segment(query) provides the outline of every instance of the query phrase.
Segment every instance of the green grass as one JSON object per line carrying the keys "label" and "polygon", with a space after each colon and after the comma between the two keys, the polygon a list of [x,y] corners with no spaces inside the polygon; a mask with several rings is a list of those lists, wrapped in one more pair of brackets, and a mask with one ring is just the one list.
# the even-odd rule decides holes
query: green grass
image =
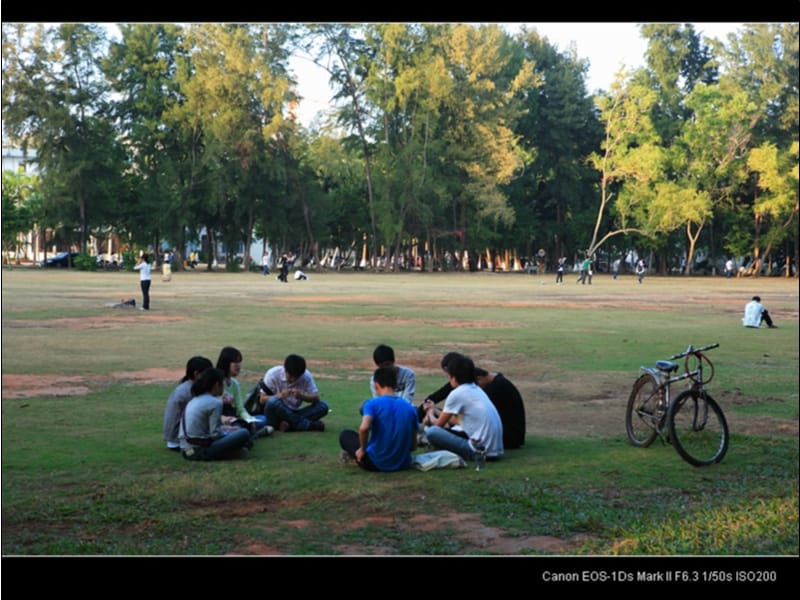
{"label": "green grass", "polygon": [[[233,554],[333,555],[352,554],[426,555],[503,554],[504,550],[466,534],[488,527],[523,555],[792,555],[798,555],[798,287],[795,279],[647,278],[642,286],[632,278],[595,277],[593,286],[552,285],[553,278],[515,274],[311,274],[310,281],[284,284],[259,274],[175,273],[171,282],[153,281],[151,314],[106,306],[124,297],[139,297],[136,275],[14,269],[2,273],[2,550],[5,555],[214,555]],[[470,469],[372,474],[339,463],[338,431],[358,425],[357,406],[366,398],[372,350],[379,342],[394,346],[399,362],[417,370],[419,398],[442,385],[439,358],[449,350],[463,351],[488,368],[502,371],[520,388],[527,403],[527,444],[479,472]],[[242,385],[246,389],[289,352],[304,354],[326,401],[332,406],[325,434],[278,434],[257,442],[247,462],[191,463],[164,449],[160,434],[164,404],[190,356],[201,353],[216,361],[220,347],[235,344],[244,354]],[[723,463],[707,468],[692,468],[669,446],[657,441],[650,449],[632,448],[624,434],[624,405],[638,369],[693,345],[721,343],[710,355],[718,369],[709,389],[725,411],[733,436]],[[741,310],[753,293],[760,293],[780,329],[755,331],[740,327]],[[61,378],[51,387],[23,397],[9,386],[21,375]],[[561,541],[546,547],[535,542],[540,536]]]}

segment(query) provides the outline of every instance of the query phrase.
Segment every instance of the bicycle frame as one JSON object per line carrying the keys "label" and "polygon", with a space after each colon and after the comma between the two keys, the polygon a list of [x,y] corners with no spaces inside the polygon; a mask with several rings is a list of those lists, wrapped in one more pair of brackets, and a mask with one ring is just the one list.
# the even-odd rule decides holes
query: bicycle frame
{"label": "bicycle frame", "polygon": [[[702,352],[716,347],[720,344],[712,344],[699,348],[689,345],[688,349],[665,360],[658,360],[655,366],[640,366],[641,374],[634,384],[626,409],[626,428],[629,440],[635,446],[648,448],[657,437],[674,446],[683,459],[696,466],[710,465],[720,461],[725,454],[728,444],[728,429],[724,415],[716,402],[707,392],[706,384],[714,378],[714,364]],[[689,379],[689,386],[673,394],[672,384]],[[684,358],[682,373],[676,374],[682,366],[673,360]]]}
{"label": "bicycle frame", "polygon": [[[699,368],[691,371],[687,371],[679,375],[668,376],[679,369],[679,364],[673,362],[662,360],[658,360],[655,367],[651,367],[641,366],[640,370],[651,375],[657,383],[657,390],[663,394],[663,398],[658,407],[658,412],[654,417],[654,429],[661,435],[666,425],[666,421],[663,418],[669,410],[672,400],[671,392],[672,390],[671,385],[686,379],[693,379],[692,383],[687,389],[698,387],[704,393],[704,386],[696,384],[693,378],[698,378],[702,381],[702,362]],[[671,358],[681,357],[686,355],[684,354]]]}

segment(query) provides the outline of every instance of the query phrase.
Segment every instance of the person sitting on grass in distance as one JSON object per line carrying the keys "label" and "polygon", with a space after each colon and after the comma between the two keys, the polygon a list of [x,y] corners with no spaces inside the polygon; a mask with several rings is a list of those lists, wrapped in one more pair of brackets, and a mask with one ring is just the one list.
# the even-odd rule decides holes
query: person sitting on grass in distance
{"label": "person sitting on grass in distance", "polygon": [[192,396],[191,389],[192,385],[199,377],[202,372],[209,368],[213,368],[212,362],[207,358],[200,356],[194,356],[187,361],[185,374],[177,386],[168,397],[163,420],[163,435],[168,449],[176,451],[180,450],[179,432],[181,415]]}
{"label": "person sitting on grass in distance", "polygon": [[223,427],[222,417],[223,403],[221,397],[223,390],[225,374],[220,368],[210,368],[203,371],[199,378],[192,385],[192,398],[187,404],[181,419],[179,436],[182,456],[187,460],[204,461],[239,458],[245,459],[252,444],[250,432],[245,428],[238,428],[227,430]]}
{"label": "person sitting on grass in distance", "polygon": [[[394,351],[392,347],[385,344],[379,344],[373,352],[373,361],[377,367],[390,367],[395,369],[397,373],[397,382],[394,394],[413,404],[416,388],[416,376],[414,371],[408,367],[397,365]],[[370,387],[373,398],[379,395],[374,384],[374,375],[370,382]]]}
{"label": "person sitting on grass in distance", "polygon": [[[413,405],[414,398],[416,387],[416,374],[412,369],[403,366],[397,365],[394,351],[392,347],[384,344],[380,344],[373,350],[373,360],[377,368],[382,367],[390,367],[396,370],[397,378],[397,386],[395,390],[395,395],[403,398]],[[374,383],[374,374],[370,379],[370,389],[371,397],[377,397],[379,394]],[[363,415],[363,403],[358,412]]]}
{"label": "person sitting on grass in distance", "polygon": [[[327,403],[320,399],[320,394],[311,372],[307,370],[305,358],[296,354],[290,354],[285,359],[283,364],[271,368],[265,373],[263,381],[267,391],[261,393],[259,400],[262,405],[270,426],[278,428],[281,432],[294,431],[324,431],[325,427],[321,419],[328,414],[329,410]],[[302,407],[305,402],[308,406]]]}
{"label": "person sitting on grass in distance", "polygon": [[769,313],[762,303],[759,296],[753,296],[751,301],[745,307],[744,315],[742,322],[745,327],[755,328],[759,328],[762,323],[766,323],[769,328],[776,328]]}
{"label": "person sitting on grass in distance", "polygon": [[376,369],[372,377],[374,390],[378,394],[362,404],[363,416],[358,432],[345,429],[340,435],[340,445],[345,456],[355,460],[361,468],[373,471],[396,471],[409,468],[412,464],[412,453],[417,447],[417,434],[418,426],[417,413],[415,407],[396,393],[397,383],[397,370],[389,365]]}
{"label": "person sitting on grass in distance", "polygon": [[[475,382],[475,369],[473,361],[465,355],[452,360],[447,366],[451,385],[454,389],[447,397],[441,412],[434,424],[425,428],[425,434],[429,444],[435,448],[449,450],[459,455],[466,461],[475,461],[483,452],[487,460],[497,459],[504,454],[502,422],[496,408],[486,394]],[[448,429],[447,424],[459,427],[463,432],[465,437]]]}
{"label": "person sitting on grass in distance", "polygon": [[501,373],[490,373],[483,369],[476,367],[475,372],[476,383],[483,389],[497,410],[503,426],[503,445],[505,449],[517,449],[524,445],[526,429],[526,419],[524,403],[520,393],[514,384]]}
{"label": "person sitting on grass in distance", "polygon": [[216,366],[225,373],[224,387],[222,396],[224,421],[227,427],[235,426],[246,428],[255,438],[270,434],[275,430],[267,425],[267,418],[263,415],[251,415],[244,406],[244,400],[237,377],[241,371],[241,366],[243,359],[242,353],[236,348],[231,346],[226,346],[221,349]]}

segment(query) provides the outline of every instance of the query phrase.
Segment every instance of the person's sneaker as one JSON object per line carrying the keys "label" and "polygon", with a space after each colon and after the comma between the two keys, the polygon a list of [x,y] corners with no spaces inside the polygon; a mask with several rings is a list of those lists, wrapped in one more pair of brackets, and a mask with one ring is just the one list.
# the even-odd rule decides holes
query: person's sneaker
{"label": "person's sneaker", "polygon": [[247,447],[243,447],[239,449],[239,451],[238,458],[244,460],[248,458],[249,454],[249,450]]}
{"label": "person's sneaker", "polygon": [[274,431],[273,427],[269,425],[265,425],[265,426],[257,430],[254,434],[256,438],[266,437],[271,435]]}
{"label": "person's sneaker", "polygon": [[777,326],[773,324],[774,325],[769,325],[768,328],[777,328]]}
{"label": "person's sneaker", "polygon": [[281,421],[278,427],[279,431],[284,432],[284,433],[290,430],[290,424],[286,421]]}
{"label": "person's sneaker", "polygon": [[355,459],[345,450],[341,450],[340,455],[340,462],[343,464],[350,464],[355,463]]}
{"label": "person's sneaker", "polygon": [[311,421],[309,428],[310,431],[315,431],[324,432],[325,427],[324,422],[320,420],[315,420],[317,421]]}

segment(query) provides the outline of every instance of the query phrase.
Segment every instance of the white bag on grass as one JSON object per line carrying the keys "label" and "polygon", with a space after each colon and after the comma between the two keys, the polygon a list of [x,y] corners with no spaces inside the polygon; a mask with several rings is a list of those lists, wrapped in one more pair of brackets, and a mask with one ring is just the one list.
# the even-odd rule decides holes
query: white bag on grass
{"label": "white bag on grass", "polygon": [[466,466],[465,461],[458,455],[453,452],[445,450],[438,450],[415,455],[413,458],[413,466],[417,469],[423,471],[428,471],[433,469],[450,468],[462,468]]}

